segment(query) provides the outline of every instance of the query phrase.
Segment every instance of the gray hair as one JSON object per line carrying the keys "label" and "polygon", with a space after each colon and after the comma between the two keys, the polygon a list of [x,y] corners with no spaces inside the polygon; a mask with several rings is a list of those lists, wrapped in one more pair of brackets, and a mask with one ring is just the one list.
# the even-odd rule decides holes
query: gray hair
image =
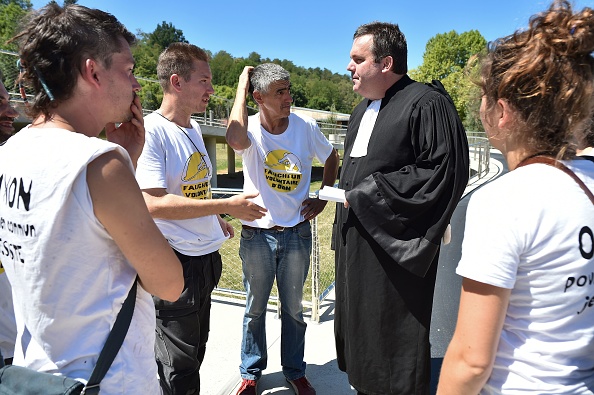
{"label": "gray hair", "polygon": [[265,63],[257,66],[253,69],[250,78],[250,93],[257,91],[267,93],[271,84],[278,81],[290,81],[290,76],[289,72],[279,65],[272,63]]}

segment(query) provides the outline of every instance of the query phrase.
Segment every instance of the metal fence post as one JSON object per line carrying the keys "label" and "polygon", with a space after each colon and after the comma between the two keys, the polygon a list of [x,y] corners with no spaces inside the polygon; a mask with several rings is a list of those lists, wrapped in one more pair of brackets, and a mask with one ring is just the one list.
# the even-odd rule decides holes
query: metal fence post
{"label": "metal fence post", "polygon": [[311,270],[312,292],[312,299],[311,316],[310,320],[317,322],[319,322],[320,317],[319,316],[320,294],[319,288],[320,268],[320,246],[318,228],[318,218],[316,217],[311,221],[312,231],[312,247]]}

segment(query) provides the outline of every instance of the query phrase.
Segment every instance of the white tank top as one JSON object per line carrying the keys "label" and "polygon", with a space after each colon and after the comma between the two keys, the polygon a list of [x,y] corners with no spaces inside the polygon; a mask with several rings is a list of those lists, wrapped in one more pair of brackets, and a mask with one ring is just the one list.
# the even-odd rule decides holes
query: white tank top
{"label": "white tank top", "polygon": [[[60,129],[35,129],[27,128],[14,135],[0,150],[0,256],[13,289],[18,334],[14,363],[40,371],[58,373],[85,382],[89,378],[108,334],[137,274],[94,214],[86,179],[87,164],[107,151],[118,150],[128,157],[127,152],[117,145],[98,139]],[[101,385],[101,394],[155,394],[159,392],[154,350],[155,311],[151,296],[139,286],[134,315],[124,343]]]}

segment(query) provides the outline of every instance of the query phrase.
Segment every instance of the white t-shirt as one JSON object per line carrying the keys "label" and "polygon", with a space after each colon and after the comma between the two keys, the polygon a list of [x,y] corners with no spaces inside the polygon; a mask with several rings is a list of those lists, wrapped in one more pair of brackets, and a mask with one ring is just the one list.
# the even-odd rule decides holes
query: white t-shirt
{"label": "white t-shirt", "polygon": [[[12,285],[18,334],[13,364],[44,372],[57,373],[86,382],[90,376],[102,348],[137,274],[95,215],[86,179],[87,164],[107,151],[118,150],[129,159],[126,150],[109,142],[60,129],[38,129],[26,128],[13,136],[0,150],[0,236],[3,247],[0,251],[0,257]],[[138,286],[134,314],[124,342],[101,385],[101,394],[159,393],[154,352],[155,312],[151,295]]]}
{"label": "white t-shirt", "polygon": [[12,358],[14,354],[14,347],[17,333],[16,328],[16,324],[13,306],[12,292],[10,284],[0,261],[0,351],[4,359]]}
{"label": "white t-shirt", "polygon": [[[515,170],[475,192],[468,206],[461,261],[456,272],[464,277],[495,286],[512,290],[492,374],[481,394],[521,393],[550,394],[592,394],[594,390],[594,267],[593,251],[594,206],[575,181],[563,172],[545,164],[532,164]],[[577,160],[566,163],[586,184],[590,190],[594,190],[594,163],[584,160]]]}
{"label": "white t-shirt", "polygon": [[[154,112],[145,117],[145,144],[137,165],[136,177],[141,189],[160,188],[166,189],[167,193],[197,199],[212,199],[211,182],[213,168],[204,144],[200,128],[195,121],[191,119],[192,129],[181,128]],[[154,219],[156,224],[174,249],[188,256],[201,256],[217,251],[226,239],[216,216],[211,215],[203,217],[181,220]]]}
{"label": "white t-shirt", "polygon": [[265,216],[255,221],[240,221],[244,224],[261,228],[270,228],[276,225],[281,226],[293,226],[304,220],[301,211],[303,201],[308,198],[311,178],[312,161],[315,157],[324,164],[332,151],[333,147],[320,130],[314,119],[291,113],[289,117],[289,125],[283,134],[275,135],[267,132],[261,125],[258,113],[248,118],[248,134],[251,144],[247,149],[235,151],[243,157],[244,183],[244,193],[260,193],[253,201],[269,210]]}

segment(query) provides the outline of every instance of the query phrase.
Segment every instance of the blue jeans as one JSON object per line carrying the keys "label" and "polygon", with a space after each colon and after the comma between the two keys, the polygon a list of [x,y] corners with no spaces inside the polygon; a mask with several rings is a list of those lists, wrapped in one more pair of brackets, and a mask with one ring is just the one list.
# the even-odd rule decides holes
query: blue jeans
{"label": "blue jeans", "polygon": [[306,324],[303,318],[303,308],[302,304],[303,288],[309,270],[312,241],[311,227],[308,221],[284,230],[254,229],[242,228],[239,252],[243,266],[243,280],[246,293],[246,307],[243,322],[243,333],[240,371],[242,378],[258,381],[267,365],[267,349],[265,323],[268,300],[276,276],[281,309],[281,363],[285,377],[290,380],[295,380],[304,376],[306,364],[303,360],[304,354]]}

